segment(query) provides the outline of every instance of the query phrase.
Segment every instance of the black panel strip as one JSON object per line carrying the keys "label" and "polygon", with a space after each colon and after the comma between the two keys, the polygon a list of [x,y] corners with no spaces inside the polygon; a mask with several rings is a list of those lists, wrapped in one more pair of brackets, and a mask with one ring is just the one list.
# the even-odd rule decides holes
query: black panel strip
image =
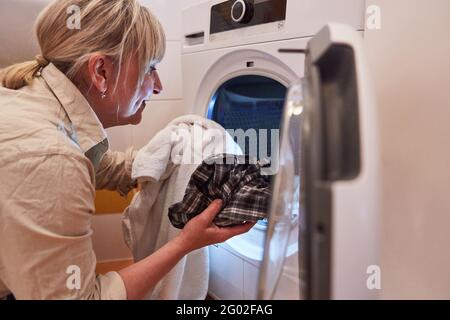
{"label": "black panel strip", "polygon": [[286,19],[287,0],[245,0],[247,7],[247,17],[240,22],[233,21],[231,11],[233,5],[235,1],[231,0],[212,6],[211,11],[210,34],[214,34],[227,31],[274,22],[278,21],[282,21]]}

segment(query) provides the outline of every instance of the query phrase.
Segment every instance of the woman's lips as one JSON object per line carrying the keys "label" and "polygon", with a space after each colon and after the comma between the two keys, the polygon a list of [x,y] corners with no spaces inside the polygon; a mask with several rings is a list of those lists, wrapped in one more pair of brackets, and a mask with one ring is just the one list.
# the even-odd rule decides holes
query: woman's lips
{"label": "woman's lips", "polygon": [[144,100],[139,107],[137,111],[141,111],[140,112],[144,111],[144,110],[146,106],[146,102]]}

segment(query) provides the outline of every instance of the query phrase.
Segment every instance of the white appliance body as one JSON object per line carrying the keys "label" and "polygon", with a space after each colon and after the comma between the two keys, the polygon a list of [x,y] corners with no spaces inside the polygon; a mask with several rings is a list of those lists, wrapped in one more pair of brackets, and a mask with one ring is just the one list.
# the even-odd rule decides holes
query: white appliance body
{"label": "white appliance body", "polygon": [[[279,49],[306,49],[309,41],[323,26],[330,22],[344,23],[354,30],[363,30],[364,22],[364,0],[286,0],[286,16],[283,20],[211,34],[211,13],[214,6],[228,2],[232,5],[234,1],[214,0],[202,2],[184,10],[182,16],[184,39],[182,59],[185,112],[208,116],[217,90],[226,82],[241,76],[260,76],[272,79],[288,88],[299,82],[304,75],[305,55],[280,53]],[[258,283],[265,245],[266,227],[258,224],[249,233],[232,239],[224,243],[210,247],[210,279],[209,292],[212,297],[219,299],[256,299],[258,295]],[[350,261],[335,258],[359,244],[351,239],[348,221],[340,216],[335,218],[333,234],[336,238],[332,252],[332,280],[330,298],[354,297],[343,289],[348,287],[346,269],[352,265]],[[300,294],[300,274],[298,245],[299,233],[298,228],[293,228],[288,240],[282,274],[277,282],[276,291],[269,297],[276,299],[296,299],[303,298]],[[343,182],[333,186],[337,196],[333,198],[333,215],[364,201],[361,194],[357,200],[351,196],[352,184]],[[371,213],[361,212],[360,218],[370,225]],[[255,2],[271,2],[263,0]],[[367,208],[371,205],[369,200]]]}

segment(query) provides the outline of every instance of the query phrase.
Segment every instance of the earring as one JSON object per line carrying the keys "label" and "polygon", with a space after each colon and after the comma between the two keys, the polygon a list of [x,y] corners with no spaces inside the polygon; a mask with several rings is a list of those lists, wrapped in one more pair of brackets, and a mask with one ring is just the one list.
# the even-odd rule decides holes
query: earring
{"label": "earring", "polygon": [[103,91],[101,94],[101,98],[104,99],[106,98],[107,94],[106,95],[107,90]]}

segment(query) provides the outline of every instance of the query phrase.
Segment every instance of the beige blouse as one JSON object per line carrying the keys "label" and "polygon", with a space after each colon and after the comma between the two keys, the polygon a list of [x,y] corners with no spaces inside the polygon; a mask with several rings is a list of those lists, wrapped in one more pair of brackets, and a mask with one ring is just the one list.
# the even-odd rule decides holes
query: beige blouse
{"label": "beige blouse", "polygon": [[131,179],[131,166],[135,153],[131,149],[124,153],[109,151],[106,133],[98,119],[86,100],[69,79],[50,63],[30,85],[18,90],[11,90],[0,87],[0,298],[12,292],[17,299],[126,299],[126,291],[120,275],[116,272],[95,276],[96,259],[92,244],[92,216],[95,211],[94,203],[95,189],[116,190],[125,196],[136,184]]}

